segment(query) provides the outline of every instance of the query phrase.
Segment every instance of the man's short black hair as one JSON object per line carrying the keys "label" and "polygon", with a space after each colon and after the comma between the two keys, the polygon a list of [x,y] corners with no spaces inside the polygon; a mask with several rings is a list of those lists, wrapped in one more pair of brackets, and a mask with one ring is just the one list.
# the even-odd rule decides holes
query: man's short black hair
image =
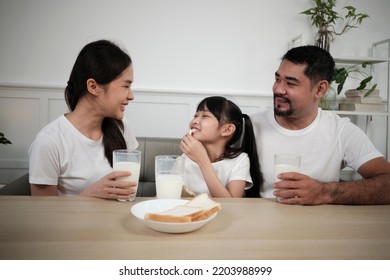
{"label": "man's short black hair", "polygon": [[303,64],[307,66],[304,73],[311,81],[312,85],[316,84],[319,80],[327,80],[330,84],[334,75],[335,67],[335,63],[333,58],[328,51],[316,46],[309,45],[305,46],[301,46],[290,49],[282,58],[282,60],[287,60],[295,64]]}

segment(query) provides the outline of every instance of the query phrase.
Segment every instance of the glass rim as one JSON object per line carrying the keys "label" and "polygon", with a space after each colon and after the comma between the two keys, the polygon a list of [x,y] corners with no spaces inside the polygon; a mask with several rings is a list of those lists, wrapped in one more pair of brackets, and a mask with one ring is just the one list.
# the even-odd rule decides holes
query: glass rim
{"label": "glass rim", "polygon": [[301,155],[295,154],[283,153],[279,153],[274,155],[275,157],[279,157],[294,158],[301,158]]}
{"label": "glass rim", "polygon": [[117,149],[112,151],[114,152],[112,153],[133,153],[138,154],[136,153],[141,153],[141,151],[134,149]]}
{"label": "glass rim", "polygon": [[156,160],[158,158],[168,158],[166,159],[173,158],[182,158],[182,156],[180,155],[157,155],[155,156]]}

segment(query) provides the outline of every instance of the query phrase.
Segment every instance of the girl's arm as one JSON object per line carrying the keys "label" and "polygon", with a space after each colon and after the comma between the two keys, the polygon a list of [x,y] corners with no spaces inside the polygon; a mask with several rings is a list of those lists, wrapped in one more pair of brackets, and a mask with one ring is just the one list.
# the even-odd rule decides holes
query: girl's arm
{"label": "girl's arm", "polygon": [[203,163],[198,163],[208,188],[212,197],[227,197],[238,198],[243,197],[244,192],[246,184],[245,180],[238,180],[230,181],[226,187],[222,184],[212,166],[210,161]]}
{"label": "girl's arm", "polygon": [[198,164],[202,173],[204,179],[212,197],[241,197],[243,196],[246,183],[245,181],[238,180],[229,182],[226,188],[221,182],[212,166],[211,162],[206,150],[202,144],[190,135],[185,137],[181,143],[181,148],[184,153],[192,160]]}

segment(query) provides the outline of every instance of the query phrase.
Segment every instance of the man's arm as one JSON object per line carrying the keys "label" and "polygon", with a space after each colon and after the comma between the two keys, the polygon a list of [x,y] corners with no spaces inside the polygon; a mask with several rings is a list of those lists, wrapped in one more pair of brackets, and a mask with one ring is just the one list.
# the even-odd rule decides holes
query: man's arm
{"label": "man's arm", "polygon": [[341,204],[390,204],[390,163],[382,157],[371,160],[362,165],[357,171],[364,179],[350,182],[330,183],[328,187],[330,202],[328,203]]}
{"label": "man's arm", "polygon": [[274,184],[275,191],[274,194],[281,198],[279,202],[285,204],[319,205],[322,204],[390,204],[390,163],[381,157],[370,160],[363,165],[358,169],[358,173],[364,178],[361,180],[346,182],[321,182],[303,174],[297,173],[282,173],[279,178],[283,180]]}

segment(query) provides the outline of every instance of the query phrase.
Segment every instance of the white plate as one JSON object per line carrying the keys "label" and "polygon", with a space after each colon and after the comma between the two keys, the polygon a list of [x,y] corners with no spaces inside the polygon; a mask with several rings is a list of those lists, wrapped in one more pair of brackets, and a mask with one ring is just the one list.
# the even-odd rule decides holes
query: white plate
{"label": "white plate", "polygon": [[173,223],[161,222],[150,220],[145,220],[144,217],[146,213],[156,213],[171,209],[179,205],[187,204],[188,200],[174,199],[155,199],[153,200],[149,200],[138,203],[131,207],[131,213],[140,220],[147,226],[154,230],[167,233],[184,233],[193,231],[198,229],[216,217],[218,213],[215,213],[208,218],[204,220],[194,222],[182,223]]}

